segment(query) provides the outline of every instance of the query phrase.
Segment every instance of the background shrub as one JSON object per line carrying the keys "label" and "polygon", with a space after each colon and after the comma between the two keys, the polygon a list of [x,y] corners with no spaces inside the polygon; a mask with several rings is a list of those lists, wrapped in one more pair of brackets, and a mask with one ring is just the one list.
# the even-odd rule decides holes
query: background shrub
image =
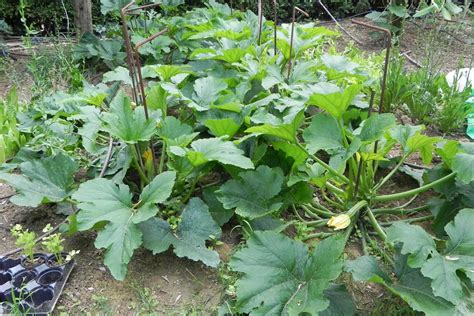
{"label": "background shrub", "polygon": [[[27,18],[27,24],[32,26],[36,30],[42,30],[41,35],[49,35],[67,31],[66,25],[67,25],[65,12],[61,0],[23,0],[26,5],[25,10],[25,15]],[[0,0],[0,12],[2,12],[2,18],[11,28],[13,33],[17,35],[23,35],[25,30],[20,19],[19,6],[21,0]],[[94,23],[103,23],[104,19],[100,13],[100,0],[92,0],[93,8],[93,15]],[[69,16],[71,31],[74,27],[74,12],[71,0],[63,0],[65,6]]]}

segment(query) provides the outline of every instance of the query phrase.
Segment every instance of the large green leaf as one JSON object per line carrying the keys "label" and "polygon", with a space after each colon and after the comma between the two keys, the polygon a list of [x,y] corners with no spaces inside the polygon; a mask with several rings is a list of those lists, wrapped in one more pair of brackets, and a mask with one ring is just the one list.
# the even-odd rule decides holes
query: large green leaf
{"label": "large green leaf", "polygon": [[408,266],[416,268],[421,267],[421,273],[426,277],[432,279],[431,286],[434,294],[456,305],[466,298],[463,289],[463,282],[459,276],[460,271],[464,273],[473,281],[474,275],[473,269],[474,265],[474,234],[471,227],[474,220],[474,209],[462,209],[456,216],[453,221],[446,225],[445,228],[449,238],[445,249],[441,253],[436,250],[433,238],[420,227],[400,222],[395,223],[387,231],[387,240],[391,242],[397,241],[402,243],[401,253],[408,255]]}
{"label": "large green leaf", "polygon": [[402,244],[401,254],[408,254],[408,264],[415,269],[421,267],[429,256],[436,251],[436,246],[432,237],[422,228],[419,226],[411,225],[400,221],[395,223],[387,229],[387,242],[394,243],[398,242]]}
{"label": "large green leaf", "polygon": [[118,11],[130,2],[129,0],[101,0],[101,13],[104,15],[110,12],[117,11]]}
{"label": "large green leaf", "polygon": [[474,154],[466,153],[458,153],[454,158],[452,164],[452,170],[457,173],[457,179],[467,184],[474,180]]}
{"label": "large green leaf", "polygon": [[451,168],[453,159],[459,151],[459,142],[454,140],[445,140],[447,141],[439,142],[437,145],[436,152],[441,158],[443,162],[444,163],[450,168]]}
{"label": "large green leaf", "polygon": [[[423,275],[433,280],[431,286],[435,295],[442,297],[455,304],[462,300],[463,296],[463,291],[461,283],[456,273],[459,268],[458,262],[454,262],[450,259],[448,260],[437,254],[426,261],[421,270]],[[453,257],[456,261],[460,259],[457,257]],[[474,260],[472,260],[472,264],[474,264]]]}
{"label": "large green leaf", "polygon": [[109,113],[104,113],[103,120],[107,125],[103,128],[112,135],[122,140],[127,143],[132,144],[142,141],[148,141],[153,135],[157,124],[151,119],[146,119],[145,117],[144,108],[140,106],[132,110],[132,106],[129,98],[124,93],[120,91],[111,102]]}
{"label": "large green leaf", "polygon": [[172,116],[168,116],[162,119],[158,128],[157,133],[160,137],[164,139],[169,146],[181,146],[185,147],[189,145],[192,141],[199,133],[193,133],[192,127],[182,122],[178,119]]}
{"label": "large green leaf", "polygon": [[354,74],[356,69],[360,67],[357,63],[352,62],[348,57],[335,55],[324,54],[321,58],[321,62],[328,68],[327,72],[330,78],[333,78],[341,76],[343,77],[348,74]]}
{"label": "large green leaf", "polygon": [[436,12],[436,7],[433,5],[429,5],[431,6],[426,6],[422,9],[416,12],[413,16],[415,18],[422,17],[429,14]]}
{"label": "large green leaf", "polygon": [[352,276],[355,281],[369,281],[381,284],[388,288],[390,291],[399,296],[409,304],[414,310],[423,312],[429,316],[434,316],[453,315],[454,310],[454,306],[447,301],[434,295],[430,286],[430,280],[422,275],[419,269],[413,269],[397,261],[396,274],[399,280],[396,282],[392,282],[388,275],[380,268],[375,257],[367,256],[362,256],[354,260],[348,261],[345,266],[345,270],[352,273]]}
{"label": "large green leaf", "polygon": [[164,172],[153,179],[144,189],[137,204],[133,204],[131,191],[125,184],[117,184],[110,180],[99,178],[88,181],[82,184],[72,197],[79,202],[78,206],[80,210],[77,215],[78,229],[82,231],[92,229],[97,223],[107,222],[106,226],[98,234],[95,244],[96,248],[106,248],[104,263],[109,267],[112,274],[116,279],[121,280],[125,278],[128,263],[134,252],[142,243],[142,233],[137,225],[155,216],[158,211],[156,204],[164,202],[171,194],[176,176],[176,172]]}
{"label": "large green leaf", "polygon": [[236,48],[232,48],[230,49],[220,50],[221,55],[218,55],[213,58],[214,59],[225,61],[225,62],[230,64],[241,61],[241,60],[249,51],[248,49]]}
{"label": "large green leaf", "polygon": [[331,284],[324,292],[324,297],[330,301],[328,308],[322,312],[317,315],[322,316],[350,316],[356,314],[356,307],[352,299],[351,294],[347,290],[345,286],[341,284]]}
{"label": "large green leaf", "polygon": [[211,132],[214,136],[219,137],[225,137],[229,139],[231,139],[240,128],[241,125],[236,123],[232,118],[226,118],[222,119],[209,119],[204,122],[204,124]]}
{"label": "large green leaf", "polygon": [[405,18],[408,17],[407,7],[404,5],[396,5],[392,3],[387,7],[387,8],[389,12],[401,18]]}
{"label": "large green leaf", "polygon": [[365,120],[363,126],[359,135],[359,137],[363,142],[368,143],[372,142],[382,137],[382,136],[386,130],[395,125],[396,121],[394,115],[389,113],[374,115]]}
{"label": "large green leaf", "polygon": [[458,214],[453,221],[446,225],[445,230],[449,237],[446,248],[442,255],[436,254],[425,263],[421,270],[423,275],[432,279],[432,287],[435,294],[444,298],[457,305],[464,297],[462,282],[458,275],[459,270],[463,272],[474,282],[474,232],[472,228],[474,221],[474,209],[463,209]]}
{"label": "large green leaf", "polygon": [[420,150],[427,146],[432,146],[436,143],[440,141],[440,139],[436,137],[431,137],[418,133],[416,133],[413,135],[407,140],[405,150],[407,152],[414,152],[418,150]]}
{"label": "large green leaf", "polygon": [[139,225],[143,233],[143,245],[147,248],[153,251],[154,255],[166,251],[172,244],[175,254],[179,257],[185,257],[197,261],[203,261],[207,266],[216,267],[219,262],[219,257],[218,253],[207,248],[205,242],[211,238],[220,238],[221,230],[210,214],[207,206],[200,198],[192,198],[181,214],[181,220],[175,233],[166,221],[154,217]]}
{"label": "large green leaf", "polygon": [[273,169],[267,166],[263,165],[258,167],[255,171],[247,171],[239,173],[239,180],[230,180],[223,185],[217,192],[219,201],[221,201],[226,209],[234,209],[237,214],[244,217],[253,218],[261,217],[279,210],[282,204],[276,197],[280,193],[284,178],[282,171],[278,168]]}
{"label": "large green leaf", "polygon": [[179,156],[186,156],[194,166],[199,166],[210,161],[217,161],[226,165],[231,165],[245,169],[253,169],[254,166],[251,160],[243,155],[243,151],[241,150],[233,143],[229,141],[224,141],[218,138],[209,138],[205,139],[201,139],[194,141],[191,145],[192,150],[184,149],[176,146],[172,147],[172,152]]}
{"label": "large green leaf", "polygon": [[404,149],[408,140],[409,139],[414,135],[419,132],[421,132],[424,128],[424,126],[419,125],[415,126],[411,125],[397,125],[390,129],[389,133],[390,137],[397,141]]}
{"label": "large green leaf", "polygon": [[0,173],[0,180],[5,181],[16,189],[17,194],[11,198],[12,202],[18,205],[35,207],[43,203],[58,202],[62,201],[70,195],[72,187],[74,183],[74,175],[78,168],[75,161],[61,152],[54,156],[37,160],[33,160],[21,163],[20,168],[22,175],[4,173]]}
{"label": "large green leaf", "polygon": [[295,144],[286,142],[284,141],[275,141],[271,143],[273,148],[276,150],[280,150],[280,151],[284,152],[287,157],[291,157],[294,161],[293,165],[295,166],[299,166],[303,164],[307,159],[308,155],[305,151]]}
{"label": "large green leaf", "polygon": [[146,100],[148,108],[152,110],[161,110],[161,111],[165,116],[168,104],[168,103],[167,99],[169,95],[167,91],[159,84],[158,84],[149,88],[147,92],[146,93]]}
{"label": "large green leaf", "polygon": [[333,84],[327,83],[320,83],[318,87],[323,91],[318,92],[311,95],[308,101],[308,104],[317,106],[323,109],[336,118],[341,118],[358,93],[359,93],[362,87],[361,85],[352,85],[343,90]]}
{"label": "large green leaf", "polygon": [[155,65],[150,65],[143,67],[142,71],[147,73],[148,77],[156,78],[157,76],[163,81],[170,81],[176,83],[178,83],[192,71],[188,65],[163,65],[157,64]]}
{"label": "large green leaf", "polygon": [[445,226],[445,230],[449,237],[446,249],[446,254],[451,255],[467,255],[474,256],[474,230],[472,229],[472,225],[474,222],[474,209],[462,209],[455,218],[454,221]]}
{"label": "large green leaf", "polygon": [[227,89],[227,83],[222,79],[210,76],[208,77],[200,78],[195,81],[194,86],[194,93],[192,97],[193,102],[189,105],[199,111],[208,110],[217,98],[221,91]]}
{"label": "large green leaf", "polygon": [[454,306],[444,299],[433,294],[430,284],[430,280],[422,275],[418,269],[413,269],[406,267],[402,274],[398,274],[399,282],[388,288],[393,292],[398,295],[408,303],[414,310],[423,312],[429,316],[438,316],[453,315],[455,308]]}
{"label": "large green leaf", "polygon": [[369,256],[361,256],[351,261],[347,261],[345,264],[345,270],[352,273],[352,278],[356,281],[370,281],[382,284],[387,281],[390,281],[390,277],[388,276],[386,272],[381,269],[375,257]]}
{"label": "large green leaf", "polygon": [[127,85],[133,86],[132,85],[133,83],[129,73],[128,69],[122,66],[120,66],[116,68],[115,69],[105,73],[103,76],[102,82],[107,83],[113,82],[116,81],[120,81]]}
{"label": "large green leaf", "polygon": [[299,315],[303,313],[307,315],[315,315],[327,309],[329,305],[325,292],[331,281],[337,278],[342,270],[342,255],[345,241],[339,236],[330,237],[318,243],[314,251],[310,254],[305,244],[290,239],[284,235],[269,231],[258,231],[253,234],[247,242],[247,247],[238,251],[231,260],[230,265],[232,270],[243,273],[243,277],[236,282],[237,292],[237,307],[240,313],[250,313],[250,315]]}
{"label": "large green leaf", "polygon": [[291,123],[274,125],[268,124],[261,125],[248,128],[245,132],[248,133],[252,133],[256,135],[266,135],[278,137],[286,140],[292,142],[296,142],[297,130],[302,123],[304,119],[304,112],[299,112],[295,117]]}
{"label": "large green leaf", "polygon": [[224,208],[222,204],[217,198],[216,192],[219,188],[217,185],[215,186],[208,187],[203,190],[203,198],[205,202],[209,207],[209,211],[214,220],[221,226],[228,222],[234,214],[233,210],[228,210]]}
{"label": "large green leaf", "polygon": [[325,114],[317,114],[312,120],[310,125],[303,131],[303,137],[307,147],[308,152],[313,154],[320,150],[339,150],[344,149],[342,136],[342,132],[335,118]]}
{"label": "large green leaf", "polygon": [[412,153],[418,151],[420,152],[420,155],[424,164],[430,164],[434,150],[434,145],[441,140],[436,137],[431,137],[418,133],[413,134],[407,141],[404,150],[407,153]]}

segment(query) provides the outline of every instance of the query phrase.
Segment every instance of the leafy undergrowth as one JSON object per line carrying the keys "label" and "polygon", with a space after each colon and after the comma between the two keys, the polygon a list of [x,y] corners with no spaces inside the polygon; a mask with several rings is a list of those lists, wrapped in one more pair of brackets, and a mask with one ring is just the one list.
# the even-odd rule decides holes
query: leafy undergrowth
{"label": "leafy undergrowth", "polygon": [[[175,254],[215,267],[221,263],[213,247],[221,236],[221,226],[227,223],[241,227],[246,242],[230,261],[229,267],[237,276],[235,293],[220,311],[255,315],[352,315],[356,306],[339,277],[343,271],[350,272],[354,281],[369,281],[381,284],[405,301],[413,310],[432,315],[461,314],[472,308],[472,286],[474,266],[474,237],[466,225],[473,220],[474,147],[470,144],[423,135],[424,126],[399,125],[392,114],[373,112],[372,91],[378,89],[378,72],[370,59],[361,64],[346,56],[339,56],[331,45],[337,33],[311,24],[296,24],[291,46],[291,25],[277,26],[277,39],[274,43],[273,23],[266,21],[259,37],[258,18],[251,12],[231,12],[229,7],[211,1],[207,8],[194,9],[184,15],[159,19],[141,16],[150,25],[132,36],[134,43],[167,26],[168,33],[143,47],[143,77],[147,79],[145,103],[135,96],[131,98],[116,85],[85,85],[81,91],[54,93],[36,101],[18,115],[19,128],[27,140],[14,159],[4,166],[0,178],[15,187],[18,194],[11,200],[19,205],[36,206],[45,203],[58,203],[58,210],[69,210],[69,232],[98,230],[95,247],[105,249],[105,263],[114,277],[120,280],[126,279],[128,265],[136,249],[143,247],[157,254],[172,248]],[[417,176],[420,186],[407,191],[381,194],[394,175],[401,170]],[[344,249],[350,236],[359,239],[367,255],[351,260],[344,260]],[[129,85],[133,82],[124,67],[120,66],[104,76],[104,80]],[[429,169],[425,172],[407,172],[406,160],[418,154]],[[410,207],[419,195],[432,189],[437,193],[426,205]],[[426,221],[433,224],[434,237],[413,222]],[[391,224],[386,220],[390,214],[409,215],[408,219]],[[299,240],[293,240],[283,233],[287,229],[294,229]],[[435,167],[430,166],[434,155],[443,161]],[[390,156],[393,148],[400,148],[400,156]],[[75,182],[78,169],[87,175]],[[302,241],[317,240],[310,248]]]}

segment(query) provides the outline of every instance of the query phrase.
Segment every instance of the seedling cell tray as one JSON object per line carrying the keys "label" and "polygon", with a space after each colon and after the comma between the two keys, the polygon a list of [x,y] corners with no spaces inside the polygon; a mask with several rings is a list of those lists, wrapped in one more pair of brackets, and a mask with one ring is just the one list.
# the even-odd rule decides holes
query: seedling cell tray
{"label": "seedling cell tray", "polygon": [[0,315],[6,314],[17,313],[32,315],[46,315],[52,312],[61,294],[69,276],[75,265],[74,259],[62,265],[53,265],[55,256],[50,254],[35,254],[35,257],[42,259],[39,264],[31,267],[25,267],[23,264],[25,257],[16,258],[0,257]]}

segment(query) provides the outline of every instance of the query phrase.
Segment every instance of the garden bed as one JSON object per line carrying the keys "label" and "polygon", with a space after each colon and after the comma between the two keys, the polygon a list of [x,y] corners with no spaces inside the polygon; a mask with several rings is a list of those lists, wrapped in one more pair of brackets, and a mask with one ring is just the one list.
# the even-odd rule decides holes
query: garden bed
{"label": "garden bed", "polygon": [[[56,312],[66,311],[70,313],[88,312],[111,313],[137,312],[182,313],[200,312],[205,314],[213,311],[225,301],[230,302],[237,297],[242,305],[248,304],[250,309],[259,307],[239,297],[239,291],[236,295],[234,284],[237,279],[234,270],[251,276],[254,272],[240,262],[249,261],[249,253],[258,258],[262,254],[255,250],[265,246],[276,240],[281,241],[273,245],[283,248],[286,246],[289,253],[291,261],[293,254],[300,259],[299,264],[311,256],[300,242],[292,241],[282,235],[267,232],[257,234],[258,238],[252,235],[252,230],[266,224],[251,222],[268,211],[275,213],[276,208],[284,219],[292,223],[296,227],[288,229],[290,235],[298,239],[308,240],[308,245],[315,245],[314,241],[322,238],[312,238],[306,228],[294,223],[300,218],[302,223],[311,222],[318,225],[323,234],[335,235],[317,243],[316,251],[320,244],[331,243],[337,244],[337,248],[341,245],[337,237],[343,234],[336,234],[325,227],[328,222],[328,218],[315,220],[318,216],[311,218],[311,210],[320,212],[327,217],[328,212],[334,218],[336,214],[326,208],[332,208],[318,190],[314,193],[319,200],[301,203],[295,198],[295,202],[288,204],[288,211],[292,203],[296,214],[280,210],[280,200],[272,199],[279,194],[293,194],[286,186],[282,189],[283,177],[282,169],[273,165],[275,156],[266,157],[267,160],[254,170],[237,172],[237,167],[244,169],[253,169],[254,165],[248,158],[242,155],[242,151],[233,146],[232,142],[210,137],[212,135],[226,137],[226,134],[218,135],[221,130],[211,128],[203,130],[203,126],[199,126],[195,129],[205,138],[195,141],[191,151],[187,146],[193,138],[181,148],[174,148],[168,153],[172,161],[168,167],[185,168],[186,164],[180,159],[187,156],[194,165],[199,166],[211,161],[217,161],[213,166],[220,164],[215,171],[209,173],[201,178],[193,179],[189,181],[177,178],[175,171],[163,171],[161,161],[159,166],[160,171],[156,177],[150,177],[153,168],[149,165],[145,166],[150,155],[159,154],[159,151],[148,152],[142,148],[134,148],[139,154],[134,154],[135,170],[123,175],[128,185],[123,185],[119,188],[112,182],[103,178],[104,172],[94,180],[86,181],[88,176],[84,169],[79,170],[73,160],[60,154],[42,160],[43,166],[49,166],[59,163],[64,164],[66,171],[72,171],[67,177],[82,183],[77,191],[73,193],[68,186],[54,202],[59,202],[72,199],[79,202],[79,222],[82,221],[81,232],[77,232],[65,242],[65,248],[80,250],[80,255],[76,258],[77,266],[71,276],[64,293],[57,306]],[[104,236],[104,232],[111,233],[101,224],[103,221],[114,222],[115,218],[109,216],[95,222],[89,220],[91,212],[104,211],[104,207],[109,213],[116,212],[117,206],[113,205],[100,206],[96,195],[107,193],[109,189],[121,196],[121,207],[126,206],[123,210],[130,213],[130,218],[135,225],[145,232],[151,231],[146,225],[151,225],[155,230],[166,228],[165,240],[170,240],[166,246],[155,245],[149,240],[158,239],[153,236],[144,238],[144,246],[157,253],[164,252],[155,256],[149,251],[142,248],[138,249],[139,244],[131,246],[131,252],[135,251],[133,258],[128,265],[131,254],[126,253],[126,258],[120,257],[119,263],[107,259],[115,245],[104,244],[104,239],[110,239],[113,235]],[[379,181],[388,176],[387,181],[381,180],[383,187],[377,194],[381,197],[382,203],[377,204],[377,197],[372,196],[370,190],[361,192],[362,200],[343,204],[339,199],[345,192],[337,187],[328,193],[338,197],[333,201],[339,215],[348,209],[352,216],[359,216],[358,212],[371,203],[378,206],[379,215],[385,209],[396,208],[409,201],[412,195],[393,200],[386,197],[401,191],[409,191],[419,186],[416,181],[402,173],[392,177],[389,170],[381,170],[368,181]],[[55,208],[48,203],[36,209],[14,206],[6,198],[0,200],[0,254],[15,247],[14,241],[9,232],[11,225],[21,222],[31,230],[39,233],[44,226],[49,223],[53,225],[61,223],[63,217],[55,214]],[[335,281],[344,284],[348,289],[350,294],[356,298],[355,302],[357,309],[363,313],[370,312],[396,312],[401,313],[409,311],[409,307],[400,299],[392,294],[384,287],[370,283],[353,281],[349,273],[351,267],[349,264],[347,270],[338,277],[334,277]],[[350,226],[350,232],[354,227],[354,234],[348,238],[348,242],[345,252],[347,259],[356,259],[367,253],[375,253],[378,257],[390,263],[390,258],[385,258],[386,251],[396,251],[392,249],[386,249],[379,241],[384,239],[383,234],[378,231],[374,221],[369,221],[361,217],[361,224],[364,220],[363,229],[370,228],[371,232],[361,232],[358,227]],[[274,141],[271,137],[279,137],[283,139],[290,148],[298,147],[303,150],[303,154],[324,166],[327,159],[326,152],[321,158],[315,157],[315,153],[307,154],[308,147],[299,143],[303,139],[311,144],[311,133],[301,133],[296,129],[290,131],[293,135],[288,136],[288,130],[282,132],[279,126],[268,127],[270,123],[260,124],[259,120],[267,120],[271,113],[262,113],[269,116],[263,118],[254,116],[255,123],[246,122],[250,127],[246,132],[254,132],[253,137],[257,138],[264,134],[270,137],[269,143],[276,148],[280,146],[285,152],[285,145]],[[208,205],[212,205],[212,199],[206,198],[205,188],[216,182],[220,185],[219,202],[222,202],[221,213],[235,208],[237,215],[222,227],[222,245],[215,240],[221,232],[215,221],[218,217],[211,218],[209,210],[202,200],[197,198],[202,196]],[[252,209],[232,200],[232,193],[240,190],[251,195],[259,190],[267,192],[269,196],[265,203],[272,204],[260,214],[254,215]],[[187,95],[188,100],[193,99],[195,103],[190,103],[192,108],[198,112],[209,105],[205,102],[201,102],[206,96],[206,89],[214,90],[216,85],[223,86],[222,82],[213,77],[211,82],[206,81],[207,87],[198,87],[205,80],[210,80],[208,76],[194,80],[194,84],[188,87],[194,88],[201,99]],[[378,144],[384,132],[388,132],[388,128],[395,125],[395,119],[391,115],[383,114],[370,121],[387,127],[377,127],[375,133],[365,130],[360,137],[365,142]],[[102,130],[114,135],[116,139],[124,140],[125,146],[141,141],[142,145],[146,145],[143,140],[148,140],[146,136],[133,134],[134,130],[128,130],[129,134],[124,135],[123,131],[114,129],[114,121],[111,113],[105,113],[104,118],[108,125]],[[318,130],[320,125],[309,122],[318,119],[332,128],[345,133],[352,133],[349,128],[345,129],[341,120],[339,122],[340,126],[334,126],[328,115],[322,114],[319,110],[309,116],[305,124],[307,129],[317,129],[312,134],[317,136],[324,131]],[[111,110],[119,112],[121,107],[130,108],[130,113],[126,112],[130,120],[137,119],[134,115],[143,109],[131,104],[125,95],[114,93],[114,97],[106,102],[114,104]],[[409,40],[403,42],[402,49],[412,50],[415,59],[422,55],[417,43],[424,39],[409,27],[406,35]],[[379,49],[377,42],[369,39],[367,32],[355,27],[344,24],[357,38],[364,38],[368,45],[363,47],[365,55]],[[419,165],[424,164],[431,168],[442,161],[437,157],[432,161],[422,154],[416,153],[405,161],[412,165]],[[343,173],[339,173],[329,166],[329,174],[336,178],[336,183],[358,192],[358,186],[349,181]],[[415,208],[422,207],[435,195],[432,190],[424,190],[411,207]],[[419,130],[413,131],[410,137],[418,136],[419,140],[435,143],[439,141],[435,136],[441,135],[433,129],[427,129],[429,137],[419,134]],[[407,146],[405,138],[405,144],[392,148],[387,153],[386,161],[397,156],[403,156]],[[218,156],[207,156],[211,150],[206,149],[199,149],[199,145],[212,140],[211,149],[221,146],[225,147]],[[444,53],[444,70],[450,70],[453,65],[457,64],[456,58]],[[147,217],[147,207],[156,207],[156,204],[165,204],[171,207],[165,208],[163,213],[157,209],[151,216]],[[383,216],[384,221],[405,220],[410,221],[412,215]],[[0,189],[0,198],[12,195],[12,188],[2,185]],[[203,263],[181,258],[177,256],[199,260],[211,266],[216,266],[219,259],[225,264],[220,266],[216,269],[206,267]],[[295,294],[290,295],[286,305],[294,305],[292,301],[306,282],[297,286]],[[232,61],[236,57],[230,53],[221,59],[231,68]],[[469,57],[469,46],[456,50],[458,55]],[[169,110],[168,115],[182,116],[181,108],[177,107]],[[340,120],[343,115],[327,107],[321,107]],[[179,187],[180,192],[169,201],[175,181]],[[367,236],[372,236],[375,242],[367,246],[360,243]],[[309,204],[301,209],[311,208],[306,212],[298,213],[295,204]],[[346,44],[346,37],[338,38],[338,47],[341,51]],[[222,109],[238,112],[233,104],[222,104]],[[150,128],[157,128],[147,120],[141,122],[140,127]],[[192,251],[181,244],[180,239],[184,239],[193,247]],[[20,95],[26,95],[29,87],[22,85],[20,89]],[[462,134],[457,134],[449,137],[462,141],[466,140]],[[156,187],[163,188],[163,192],[152,194],[148,192]],[[111,74],[122,81],[126,83],[127,79],[115,72]],[[254,182],[263,179],[272,179],[256,187]],[[239,236],[249,237],[247,247],[239,245],[246,239]],[[336,292],[341,289],[331,283],[330,290]],[[355,133],[347,139],[354,141],[360,134]],[[431,214],[424,210],[416,215],[418,217]],[[434,233],[429,225],[422,225],[429,233]],[[338,92],[341,96],[352,89],[350,85],[346,90]],[[226,265],[234,253],[235,255],[230,268]],[[356,124],[366,120],[367,116],[359,114],[361,118]],[[344,229],[343,225],[336,223],[333,227],[337,229]],[[235,284],[242,284],[250,279],[243,278]],[[324,100],[312,101],[316,105],[324,104]],[[461,174],[461,178],[464,183],[469,174]],[[169,79],[165,71],[159,74],[165,77],[164,81]],[[116,281],[113,276],[118,279],[124,279],[126,274],[127,278],[125,282]],[[179,125],[181,130],[187,130],[186,124]],[[401,113],[397,118],[401,121],[406,120]],[[192,219],[194,214],[200,215],[200,220]],[[285,89],[287,84],[282,81],[280,89]],[[193,230],[198,223],[206,226]],[[132,235],[137,229],[134,225],[130,230]],[[97,250],[94,246],[94,239],[99,248],[108,248]],[[373,153],[363,152],[370,158],[370,154],[376,154],[377,148]],[[354,80],[359,80],[358,75],[351,74]],[[351,105],[346,101],[344,112]],[[341,144],[336,145],[345,148],[350,144]],[[143,157],[144,165],[140,166],[140,157]],[[351,180],[356,178],[354,174],[348,174]],[[283,169],[287,169],[286,162],[281,165]],[[176,202],[178,198],[185,202],[180,204]],[[191,240],[187,240],[186,234],[191,234]],[[323,70],[331,73],[330,66]],[[331,266],[337,266],[342,263],[338,261]],[[163,144],[169,141],[165,135]],[[202,47],[202,52],[212,54],[207,51]],[[171,139],[176,143],[170,142],[176,146],[177,139]],[[433,180],[440,179],[443,175],[437,176]],[[280,155],[278,159],[284,161],[284,157]],[[357,161],[354,157],[353,165],[362,160]],[[95,171],[101,171],[95,166],[88,166],[95,168]],[[143,129],[137,132],[147,134]],[[358,111],[363,112],[365,108],[361,107]],[[398,163],[394,160],[391,168]],[[178,75],[182,74],[181,70],[177,69]],[[232,78],[228,78],[228,82],[233,83]],[[173,123],[173,118],[169,118],[170,124]],[[316,97],[323,95],[315,92]],[[302,57],[304,53],[300,52],[298,56]],[[12,175],[8,175],[7,179],[12,179]],[[171,251],[170,247],[174,248],[174,255]],[[216,98],[215,94],[207,97]],[[317,186],[318,182],[314,181],[313,185]],[[2,83],[4,87],[10,83]],[[303,109],[302,122],[305,114]],[[190,215],[188,210],[195,212]],[[326,307],[317,306],[322,310]],[[153,80],[153,74],[148,79]],[[254,93],[249,88],[248,93]],[[355,98],[355,92],[350,99]],[[397,235],[392,231],[392,237]],[[193,238],[199,240],[193,243]],[[140,178],[136,175],[139,170]],[[269,25],[267,31],[272,30]],[[226,168],[231,164],[233,168]],[[213,190],[210,195],[215,196]],[[101,261],[105,257],[105,264]],[[290,308],[299,308],[298,305]],[[260,96],[252,95],[258,99]],[[306,189],[303,184],[302,191]],[[357,197],[357,192],[352,197]],[[289,195],[284,195],[287,200]],[[155,159],[161,159],[159,155]],[[160,217],[154,217],[157,213]],[[200,230],[204,231],[199,235]],[[415,147],[416,143],[411,145]],[[227,159],[229,154],[231,158]],[[188,171],[184,169],[183,173]],[[134,192],[133,196],[130,191]]]}

